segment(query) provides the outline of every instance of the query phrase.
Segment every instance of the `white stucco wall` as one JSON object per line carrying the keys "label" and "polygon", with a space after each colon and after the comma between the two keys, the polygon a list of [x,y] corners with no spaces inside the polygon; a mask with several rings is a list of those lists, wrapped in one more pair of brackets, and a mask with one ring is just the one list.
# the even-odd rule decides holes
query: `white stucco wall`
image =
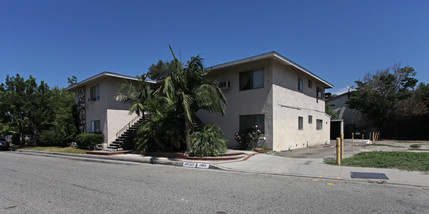
{"label": "white stucco wall", "polygon": [[[265,114],[265,132],[264,136],[266,137],[265,145],[271,147],[272,143],[272,94],[271,85],[272,81],[271,66],[271,61],[267,60],[262,61],[258,61],[244,65],[230,67],[223,69],[214,71],[209,74],[209,78],[219,81],[230,81],[230,89],[222,90],[228,102],[225,115],[216,114],[203,111],[198,112],[197,114],[204,123],[213,124],[217,124],[223,131],[228,142],[228,146],[231,148],[237,148],[238,144],[234,138],[234,134],[239,131],[239,115]],[[264,68],[264,88],[253,89],[240,91],[239,88],[239,72]]]}
{"label": "white stucco wall", "polygon": [[126,110],[107,109],[107,128],[105,133],[107,133],[107,140],[106,142],[110,145],[116,138],[116,133],[120,130],[126,125],[133,119],[138,115],[134,113],[132,114],[127,110]]}
{"label": "white stucco wall", "polygon": [[[319,82],[289,66],[285,66],[278,63],[274,63],[273,68],[273,77],[274,83],[272,87],[273,95],[273,150],[277,151],[293,149],[329,143],[330,125],[330,119],[325,113],[325,101],[316,97],[316,88],[317,86],[324,90],[324,88]],[[316,130],[317,119],[323,120],[323,128],[320,130]],[[303,79],[303,92],[298,91],[298,78]],[[303,130],[298,130],[298,117],[303,117]],[[308,88],[308,79],[312,80],[313,84],[312,88]],[[309,123],[308,115],[312,115],[312,124]]]}
{"label": "white stucco wall", "polygon": [[[110,77],[103,77],[90,82],[85,85],[86,119],[86,128],[87,132],[91,132],[91,121],[100,120],[100,130],[104,133],[105,143],[110,143],[116,139],[112,139],[112,137],[120,129],[134,117],[127,115],[130,104],[122,103],[115,100],[114,96],[118,91],[120,85],[124,80],[118,78]],[[97,85],[99,86],[99,100],[93,101],[88,101],[88,98],[90,98],[90,88]],[[121,128],[117,129],[118,125]],[[119,122],[115,122],[116,119]],[[110,119],[107,118],[110,116]],[[126,122],[124,121],[129,120]]]}

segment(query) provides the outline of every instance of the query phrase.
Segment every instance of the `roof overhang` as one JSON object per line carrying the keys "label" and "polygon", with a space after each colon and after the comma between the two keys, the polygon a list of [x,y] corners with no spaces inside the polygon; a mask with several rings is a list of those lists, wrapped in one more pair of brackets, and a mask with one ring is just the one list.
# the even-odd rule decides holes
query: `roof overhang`
{"label": "roof overhang", "polygon": [[246,58],[234,61],[221,64],[209,67],[206,69],[213,70],[217,70],[219,69],[228,67],[238,65],[255,61],[265,59],[274,59],[286,65],[290,65],[321,82],[325,85],[325,88],[332,88],[335,86],[318,76],[301,66],[289,59],[281,55],[274,51],[272,52],[266,53]]}
{"label": "roof overhang", "polygon": [[[67,91],[73,90],[79,87],[95,80],[100,79],[106,77],[112,77],[117,78],[134,81],[138,81],[139,79],[136,77],[128,76],[110,72],[102,72],[102,73],[95,75],[86,79],[82,81],[77,83],[77,84],[66,88]],[[154,84],[158,83],[156,82],[158,81],[151,80],[146,80],[146,82]]]}

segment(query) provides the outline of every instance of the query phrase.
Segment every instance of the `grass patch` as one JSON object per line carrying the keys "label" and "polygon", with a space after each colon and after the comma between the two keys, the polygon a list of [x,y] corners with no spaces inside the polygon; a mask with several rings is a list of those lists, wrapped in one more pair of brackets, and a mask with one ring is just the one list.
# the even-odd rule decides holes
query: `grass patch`
{"label": "grass patch", "polygon": [[417,141],[403,140],[396,140],[393,142],[402,143],[416,144],[425,143],[429,143],[429,141]]}
{"label": "grass patch", "polygon": [[370,144],[370,146],[382,146],[391,147],[400,148],[404,148],[404,146],[398,146],[386,144]]}
{"label": "grass patch", "polygon": [[[343,159],[341,162],[342,165],[347,166],[367,167],[382,168],[395,168],[403,170],[414,171],[420,171],[429,172],[429,153],[423,152],[394,152],[376,151],[371,152],[363,152],[356,155],[350,158]],[[331,159],[326,159],[324,163],[331,164],[336,164],[335,160]]]}
{"label": "grass patch", "polygon": [[85,153],[89,150],[75,148],[73,147],[25,147],[27,148],[23,148],[23,150],[31,150],[38,151],[55,152],[71,153],[78,154],[87,154]]}

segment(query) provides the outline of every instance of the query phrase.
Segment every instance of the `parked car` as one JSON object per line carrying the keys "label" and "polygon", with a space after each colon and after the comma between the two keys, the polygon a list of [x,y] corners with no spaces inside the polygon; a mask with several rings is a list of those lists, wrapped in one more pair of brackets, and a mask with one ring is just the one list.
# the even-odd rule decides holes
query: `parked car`
{"label": "parked car", "polygon": [[9,150],[10,147],[10,143],[3,138],[0,138],[0,150]]}

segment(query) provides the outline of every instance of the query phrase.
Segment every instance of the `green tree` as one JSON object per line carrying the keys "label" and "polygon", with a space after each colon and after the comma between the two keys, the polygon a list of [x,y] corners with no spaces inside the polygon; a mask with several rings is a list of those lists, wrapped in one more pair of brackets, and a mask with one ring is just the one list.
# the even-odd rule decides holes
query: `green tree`
{"label": "green tree", "polygon": [[338,119],[338,113],[332,109],[332,107],[328,104],[325,105],[325,110],[326,114],[328,114],[331,118],[332,119]]}
{"label": "green tree", "polygon": [[172,49],[170,47],[177,69],[175,73],[167,77],[164,84],[163,91],[167,97],[168,103],[174,104],[176,112],[184,118],[186,150],[186,154],[192,153],[190,142],[190,133],[193,126],[193,118],[195,118],[195,113],[200,110],[206,110],[210,112],[214,112],[224,114],[225,112],[227,101],[218,85],[216,81],[209,80],[207,77],[209,71],[205,69],[202,63],[202,60],[199,56],[191,57],[191,60],[187,62],[186,66],[182,68]]}
{"label": "green tree", "polygon": [[177,65],[174,60],[170,61],[165,61],[159,60],[158,63],[150,65],[152,66],[147,70],[149,70],[147,74],[148,78],[152,79],[153,80],[161,80],[165,79],[172,74],[173,74],[177,71],[178,67],[180,69],[182,66],[183,65],[179,62]]}
{"label": "green tree", "polygon": [[396,66],[379,71],[374,74],[368,74],[360,81],[354,81],[357,85],[356,91],[351,92],[351,96],[349,102],[350,107],[358,110],[367,116],[367,120],[380,129],[384,127],[386,121],[390,118],[394,118],[399,106],[397,105],[401,100],[405,100],[411,97],[414,92],[414,89],[418,81],[415,78],[416,73],[412,67],[406,66],[401,68],[397,64]]}

